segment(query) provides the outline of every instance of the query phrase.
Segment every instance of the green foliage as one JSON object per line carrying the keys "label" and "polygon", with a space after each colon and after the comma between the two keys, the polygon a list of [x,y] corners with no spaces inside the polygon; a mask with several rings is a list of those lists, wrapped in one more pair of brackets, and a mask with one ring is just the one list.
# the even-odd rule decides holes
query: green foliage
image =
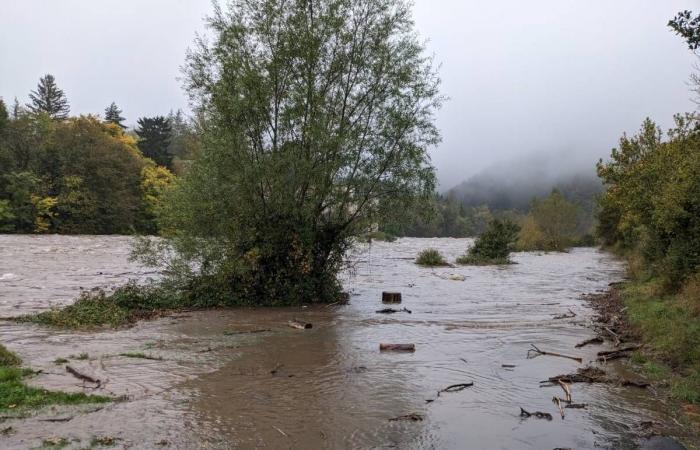
{"label": "green foliage", "polygon": [[402,0],[354,2],[331,0],[315,1],[312,9],[307,1],[254,0],[229,2],[228,10],[217,8],[209,24],[212,31],[211,45],[199,40],[187,63],[187,87],[197,106],[197,118],[204,137],[199,155],[169,194],[160,224],[168,236],[164,246],[150,246],[163,253],[145,256],[146,260],[164,262],[168,269],[166,282],[186,291],[190,298],[202,298],[204,302],[272,305],[336,301],[340,287],[336,277],[352,240],[366,231],[389,211],[406,210],[406,205],[433,191],[434,175],[426,150],[439,139],[432,115],[441,102],[437,78],[415,34],[408,5]]}
{"label": "green foliage", "polygon": [[1,97],[0,100],[0,135],[2,135],[8,124],[10,119],[9,118],[9,114],[5,103]]}
{"label": "green foliage", "polygon": [[68,118],[69,108],[68,101],[62,89],[59,89],[55,82],[55,78],[51,74],[47,74],[40,79],[36,91],[32,91],[29,96],[32,102],[26,105],[31,112],[38,113],[45,113],[53,120],[63,120]]}
{"label": "green foliage", "polygon": [[126,119],[121,116],[122,110],[118,108],[118,107],[114,101],[105,109],[104,120],[107,123],[111,123],[116,125],[123,129],[127,128],[122,122]]}
{"label": "green foliage", "polygon": [[523,221],[517,245],[518,249],[526,251],[536,250],[553,251],[563,251],[577,242],[578,209],[576,205],[566,200],[558,190],[554,189],[546,199],[534,199],[530,211]]}
{"label": "green foliage", "polygon": [[514,249],[515,243],[520,227],[508,219],[495,219],[490,222],[488,227],[476,240],[474,244],[467,253],[457,259],[457,263],[468,265],[508,264],[510,252]]}
{"label": "green foliage", "polygon": [[691,11],[685,10],[680,12],[672,19],[668,22],[668,26],[674,30],[679,35],[685,39],[690,50],[696,50],[700,44],[700,15],[693,17]]}
{"label": "green foliage", "polygon": [[397,239],[394,235],[381,231],[372,231],[374,232],[369,232],[359,237],[358,240],[360,242],[370,242],[374,241],[393,242]]}
{"label": "green foliage", "polygon": [[697,272],[700,265],[700,162],[700,126],[694,116],[676,116],[676,126],[667,133],[666,138],[651,120],[647,119],[638,134],[631,137],[623,136],[618,149],[613,149],[610,161],[598,163],[598,173],[608,189],[600,198],[600,222],[598,233],[604,244],[614,247],[625,253],[639,255],[642,263],[649,273],[663,277],[670,289],[678,289],[687,278]]}
{"label": "green foliage", "polygon": [[416,260],[416,264],[427,267],[432,267],[447,266],[449,265],[442,255],[439,251],[433,248],[429,248],[420,252]]}
{"label": "green foliage", "polygon": [[135,131],[139,138],[138,145],[144,155],[157,163],[158,165],[169,168],[171,167],[173,154],[169,153],[169,147],[171,142],[172,128],[169,120],[162,116],[156,116],[154,117],[142,117],[137,120],[138,127]]}

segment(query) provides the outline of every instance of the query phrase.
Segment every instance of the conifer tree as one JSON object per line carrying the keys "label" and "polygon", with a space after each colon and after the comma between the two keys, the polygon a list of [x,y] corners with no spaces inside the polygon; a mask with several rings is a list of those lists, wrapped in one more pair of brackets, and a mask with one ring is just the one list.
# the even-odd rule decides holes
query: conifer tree
{"label": "conifer tree", "polygon": [[32,102],[27,105],[29,110],[35,113],[42,112],[47,113],[53,120],[63,120],[67,118],[69,113],[69,104],[64,92],[56,84],[55,79],[52,74],[47,74],[40,79],[36,91],[32,91],[29,96]]}
{"label": "conifer tree", "polygon": [[117,125],[123,129],[128,128],[121,123],[126,119],[121,116],[122,110],[118,108],[115,102],[112,102],[105,110],[105,116],[104,118],[106,123],[112,123]]}
{"label": "conifer tree", "polygon": [[144,155],[145,156],[155,161],[158,165],[170,168],[172,161],[172,154],[169,153],[168,149],[170,145],[172,133],[172,128],[169,120],[162,116],[156,116],[154,117],[142,117],[137,120],[138,127],[135,131],[139,138],[138,145]]}

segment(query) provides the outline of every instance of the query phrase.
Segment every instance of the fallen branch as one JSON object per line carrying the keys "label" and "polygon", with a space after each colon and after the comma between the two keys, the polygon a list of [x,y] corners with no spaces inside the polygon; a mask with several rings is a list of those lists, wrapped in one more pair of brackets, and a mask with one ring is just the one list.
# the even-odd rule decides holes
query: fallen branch
{"label": "fallen branch", "polygon": [[517,365],[509,364],[502,364],[501,367],[504,368],[515,368],[516,366]]}
{"label": "fallen branch", "polygon": [[559,315],[557,315],[553,316],[553,319],[563,319],[572,318],[578,316],[570,309],[568,309],[569,313],[568,314],[566,313]]}
{"label": "fallen branch", "polygon": [[586,340],[575,345],[576,348],[580,348],[590,344],[599,344],[603,343],[604,340],[600,337],[595,337]]}
{"label": "fallen branch", "polygon": [[552,418],[551,414],[537,411],[531,413],[525,410],[521,407],[520,406],[521,413],[520,411],[520,416],[526,418],[528,418],[533,416],[540,419],[552,420]]}
{"label": "fallen branch", "polygon": [[312,324],[310,323],[303,322],[296,319],[292,320],[291,319],[288,323],[289,326],[293,328],[303,330],[312,328]]}
{"label": "fallen branch", "polygon": [[394,344],[380,343],[380,351],[394,351],[415,352],[415,344]]}
{"label": "fallen branch", "polygon": [[231,331],[224,331],[224,335],[228,336],[232,335],[247,334],[251,334],[267,332],[273,331],[270,329],[254,329],[252,330]]}
{"label": "fallen branch", "polygon": [[88,382],[96,384],[95,390],[101,386],[101,381],[88,375],[81,373],[69,365],[66,366],[66,371],[83,382],[83,383]]}
{"label": "fallen branch", "polygon": [[570,403],[566,405],[565,404],[565,408],[574,409],[585,409],[587,408],[587,404],[579,403]]}
{"label": "fallen branch", "polygon": [[564,409],[563,409],[560,398],[555,396],[555,397],[552,398],[553,403],[555,403],[559,409],[560,410],[561,418],[564,419],[565,417]]}
{"label": "fallen branch", "polygon": [[559,381],[558,379],[558,384],[561,386],[565,393],[566,397],[566,401],[567,403],[571,403],[572,402],[572,398],[570,386],[560,379]]}
{"label": "fallen branch", "polygon": [[470,382],[468,383],[453,384],[439,391],[438,392],[438,397],[439,397],[441,393],[458,392],[465,389],[465,388],[473,386],[474,382]]}
{"label": "fallen branch", "polygon": [[73,416],[68,416],[66,417],[59,417],[53,418],[41,419],[38,421],[47,422],[53,422],[51,423],[58,422],[66,422],[70,421],[75,417]]}
{"label": "fallen branch", "polygon": [[399,309],[401,310],[390,308],[386,308],[379,310],[376,311],[376,313],[385,314],[391,314],[395,313],[404,312],[411,314],[413,312],[404,307],[405,308]]}
{"label": "fallen branch", "polygon": [[555,376],[540,382],[541,383],[550,383],[557,384],[561,381],[569,383],[584,382],[590,383],[597,382],[608,382],[609,380],[605,371],[596,367],[587,367],[580,369],[575,373],[559,375]]}
{"label": "fallen branch", "polygon": [[638,344],[619,349],[611,351],[602,351],[597,353],[598,360],[603,362],[616,359],[625,358],[630,356],[630,352],[638,349],[642,346]]}
{"label": "fallen branch", "polygon": [[389,421],[421,421],[424,419],[422,415],[416,413],[412,413],[407,415],[399,416],[394,418],[390,418]]}
{"label": "fallen branch", "polygon": [[[583,362],[582,358],[565,355],[557,353],[549,352],[541,350],[533,344],[531,344],[532,349],[529,349],[527,353],[527,359],[531,359],[537,356],[546,355],[560,357],[574,360],[580,363]],[[531,356],[532,353],[535,356]]]}

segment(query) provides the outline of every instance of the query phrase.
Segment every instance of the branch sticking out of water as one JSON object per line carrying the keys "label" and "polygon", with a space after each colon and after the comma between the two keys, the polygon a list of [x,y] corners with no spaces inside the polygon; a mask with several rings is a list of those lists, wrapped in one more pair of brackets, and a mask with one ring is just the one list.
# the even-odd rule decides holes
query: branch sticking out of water
{"label": "branch sticking out of water", "polygon": [[541,350],[533,344],[531,344],[532,349],[529,349],[527,353],[527,358],[530,359],[534,358],[538,356],[545,355],[560,357],[574,360],[580,363],[583,362],[582,358],[565,355],[557,353],[549,352]]}

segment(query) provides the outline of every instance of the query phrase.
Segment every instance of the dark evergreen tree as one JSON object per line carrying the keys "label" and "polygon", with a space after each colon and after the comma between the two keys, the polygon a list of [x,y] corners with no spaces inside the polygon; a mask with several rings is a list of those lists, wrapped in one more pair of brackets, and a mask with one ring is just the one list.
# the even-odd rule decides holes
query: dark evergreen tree
{"label": "dark evergreen tree", "polygon": [[105,110],[105,114],[104,118],[106,123],[112,123],[117,125],[123,129],[128,128],[121,123],[126,119],[121,116],[122,110],[118,108],[115,102],[112,102]]}
{"label": "dark evergreen tree", "polygon": [[152,159],[159,165],[166,167],[171,167],[172,157],[168,149],[171,141],[172,129],[170,121],[163,116],[157,116],[153,117],[142,117],[137,120],[138,127],[135,131],[139,138],[138,144],[144,156]]}
{"label": "dark evergreen tree", "polygon": [[0,101],[0,135],[2,134],[7,125],[9,121],[9,115],[5,104],[3,100],[1,98]]}
{"label": "dark evergreen tree", "polygon": [[55,78],[51,74],[47,74],[40,79],[36,91],[32,91],[29,96],[32,102],[27,105],[28,109],[35,113],[42,112],[47,113],[53,120],[62,120],[67,118],[69,113],[69,104],[63,90],[59,89],[55,82]]}

